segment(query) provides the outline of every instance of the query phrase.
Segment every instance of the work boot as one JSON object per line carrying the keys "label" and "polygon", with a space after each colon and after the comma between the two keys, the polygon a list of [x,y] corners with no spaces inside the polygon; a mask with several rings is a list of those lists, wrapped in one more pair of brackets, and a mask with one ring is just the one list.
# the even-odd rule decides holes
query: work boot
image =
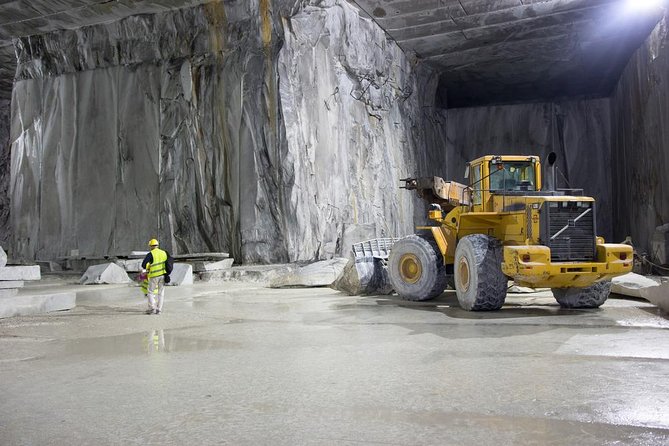
{"label": "work boot", "polygon": [[153,311],[152,309],[152,314],[156,315],[159,314],[159,310],[155,309]]}
{"label": "work boot", "polygon": [[149,309],[147,310],[146,310],[145,314],[149,315],[154,314],[154,310],[153,309]]}
{"label": "work boot", "polygon": [[161,310],[159,309],[157,309],[155,314],[161,314]]}

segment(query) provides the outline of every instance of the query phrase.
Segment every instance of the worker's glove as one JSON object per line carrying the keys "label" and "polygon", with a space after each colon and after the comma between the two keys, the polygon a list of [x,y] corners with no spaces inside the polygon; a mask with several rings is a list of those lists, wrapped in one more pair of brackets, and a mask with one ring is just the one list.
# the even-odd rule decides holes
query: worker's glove
{"label": "worker's glove", "polygon": [[165,274],[164,277],[164,282],[165,284],[169,284],[171,281],[170,276],[167,274]]}

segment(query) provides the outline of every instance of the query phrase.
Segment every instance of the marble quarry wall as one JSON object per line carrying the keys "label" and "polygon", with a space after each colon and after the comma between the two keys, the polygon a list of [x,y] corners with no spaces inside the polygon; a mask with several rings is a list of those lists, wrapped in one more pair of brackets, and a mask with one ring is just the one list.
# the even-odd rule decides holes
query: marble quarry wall
{"label": "marble quarry wall", "polygon": [[398,189],[400,178],[413,175],[436,175],[462,182],[465,162],[487,153],[559,154],[560,186],[579,187],[598,199],[598,233],[615,242],[629,235],[644,250],[655,226],[668,222],[669,194],[662,175],[668,168],[668,79],[667,18],[634,55],[611,98],[442,110],[435,107],[438,76],[401,50],[372,20],[361,17],[346,0],[227,0],[165,13],[138,15],[115,22],[18,39],[15,43],[18,60],[17,79],[10,105],[0,101],[0,241],[15,259],[55,259],[76,250],[83,256],[117,255],[144,248],[147,240],[157,236],[172,253],[226,251],[245,263],[306,261],[346,255],[351,242],[367,238],[406,235],[425,220],[425,205],[410,192]]}
{"label": "marble quarry wall", "polygon": [[440,176],[463,181],[466,162],[487,154],[506,154],[539,155],[543,161],[551,151],[558,155],[558,187],[582,188],[586,195],[595,197],[597,204],[597,228],[599,234],[610,240],[612,236],[612,197],[610,108],[608,99],[596,99],[546,103],[540,103],[452,109],[447,110],[447,140],[448,162]]}
{"label": "marble quarry wall", "polygon": [[426,143],[441,140],[442,125],[423,124],[433,108],[421,102],[436,85],[435,75],[412,64],[372,21],[360,17],[348,3],[338,0],[299,2],[300,8],[277,0],[236,0],[152,15],[141,15],[111,23],[17,40],[18,67],[12,102],[11,252],[16,259],[51,259],[66,255],[75,249],[84,256],[116,255],[143,248],[148,239],[157,235],[171,253],[229,251],[238,260],[253,263],[313,260],[347,253],[347,243],[356,238],[375,236],[400,236],[412,232],[416,199],[409,192],[398,190],[399,178],[425,169],[430,157],[415,154],[426,150]]}
{"label": "marble quarry wall", "polygon": [[0,247],[8,247],[9,237],[10,232],[9,225],[9,199],[10,177],[11,172],[10,165],[11,158],[10,149],[10,100],[0,99]]}
{"label": "marble quarry wall", "polygon": [[666,179],[669,168],[669,11],[643,45],[634,54],[623,73],[611,100],[612,120],[612,163],[611,168],[613,179],[613,218],[615,222],[615,232],[617,239],[631,234],[634,244],[642,251],[650,252],[650,239],[656,227],[669,222],[669,184]]}
{"label": "marble quarry wall", "polygon": [[[444,129],[425,126],[425,115],[435,114],[433,105],[436,77],[415,68],[396,44],[386,38],[382,30],[372,22],[359,19],[354,9],[344,3],[327,1],[307,8],[284,22],[285,43],[279,55],[280,94],[289,155],[293,168],[295,185],[287,196],[289,208],[296,210],[288,227],[301,229],[287,233],[299,259],[309,258],[313,252],[325,251],[328,256],[335,253],[339,243],[348,244],[349,235],[366,233],[368,237],[387,237],[413,233],[415,194],[398,190],[400,178],[426,171],[428,163],[422,153],[429,153]],[[416,218],[424,218],[421,206]]]}

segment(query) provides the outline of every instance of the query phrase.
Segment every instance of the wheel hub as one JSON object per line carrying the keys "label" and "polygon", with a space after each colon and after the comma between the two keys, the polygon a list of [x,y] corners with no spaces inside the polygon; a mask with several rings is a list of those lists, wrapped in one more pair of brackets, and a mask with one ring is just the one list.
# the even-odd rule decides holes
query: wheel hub
{"label": "wheel hub", "polygon": [[418,258],[413,254],[404,254],[401,258],[399,264],[399,269],[400,275],[403,281],[407,283],[413,284],[419,281],[422,275],[422,267],[420,262]]}
{"label": "wheel hub", "polygon": [[466,292],[470,286],[470,274],[469,265],[466,258],[464,257],[460,259],[457,271],[458,276],[460,285],[461,285],[462,291]]}

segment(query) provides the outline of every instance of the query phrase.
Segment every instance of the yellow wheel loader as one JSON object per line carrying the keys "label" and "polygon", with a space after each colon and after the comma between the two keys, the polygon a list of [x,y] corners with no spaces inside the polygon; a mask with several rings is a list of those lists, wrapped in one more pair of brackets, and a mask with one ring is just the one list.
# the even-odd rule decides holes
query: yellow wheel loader
{"label": "yellow wheel loader", "polygon": [[[403,179],[403,188],[415,191],[431,205],[428,215],[431,225],[418,227],[418,233],[401,239],[392,246],[387,263],[389,279],[398,295],[408,300],[429,300],[441,294],[449,283],[455,289],[460,306],[467,310],[499,310],[505,301],[508,279],[521,286],[551,288],[554,296],[560,305],[567,308],[596,308],[603,304],[609,295],[612,278],[632,271],[633,255],[632,246],[605,243],[603,238],[596,236],[595,200],[578,190],[570,189],[555,190],[555,170],[553,166],[553,187],[549,190],[542,190],[541,160],[535,156],[502,156],[488,155],[469,162],[465,176],[469,181],[469,186],[435,177]],[[555,156],[551,153],[549,165],[555,164]]]}

